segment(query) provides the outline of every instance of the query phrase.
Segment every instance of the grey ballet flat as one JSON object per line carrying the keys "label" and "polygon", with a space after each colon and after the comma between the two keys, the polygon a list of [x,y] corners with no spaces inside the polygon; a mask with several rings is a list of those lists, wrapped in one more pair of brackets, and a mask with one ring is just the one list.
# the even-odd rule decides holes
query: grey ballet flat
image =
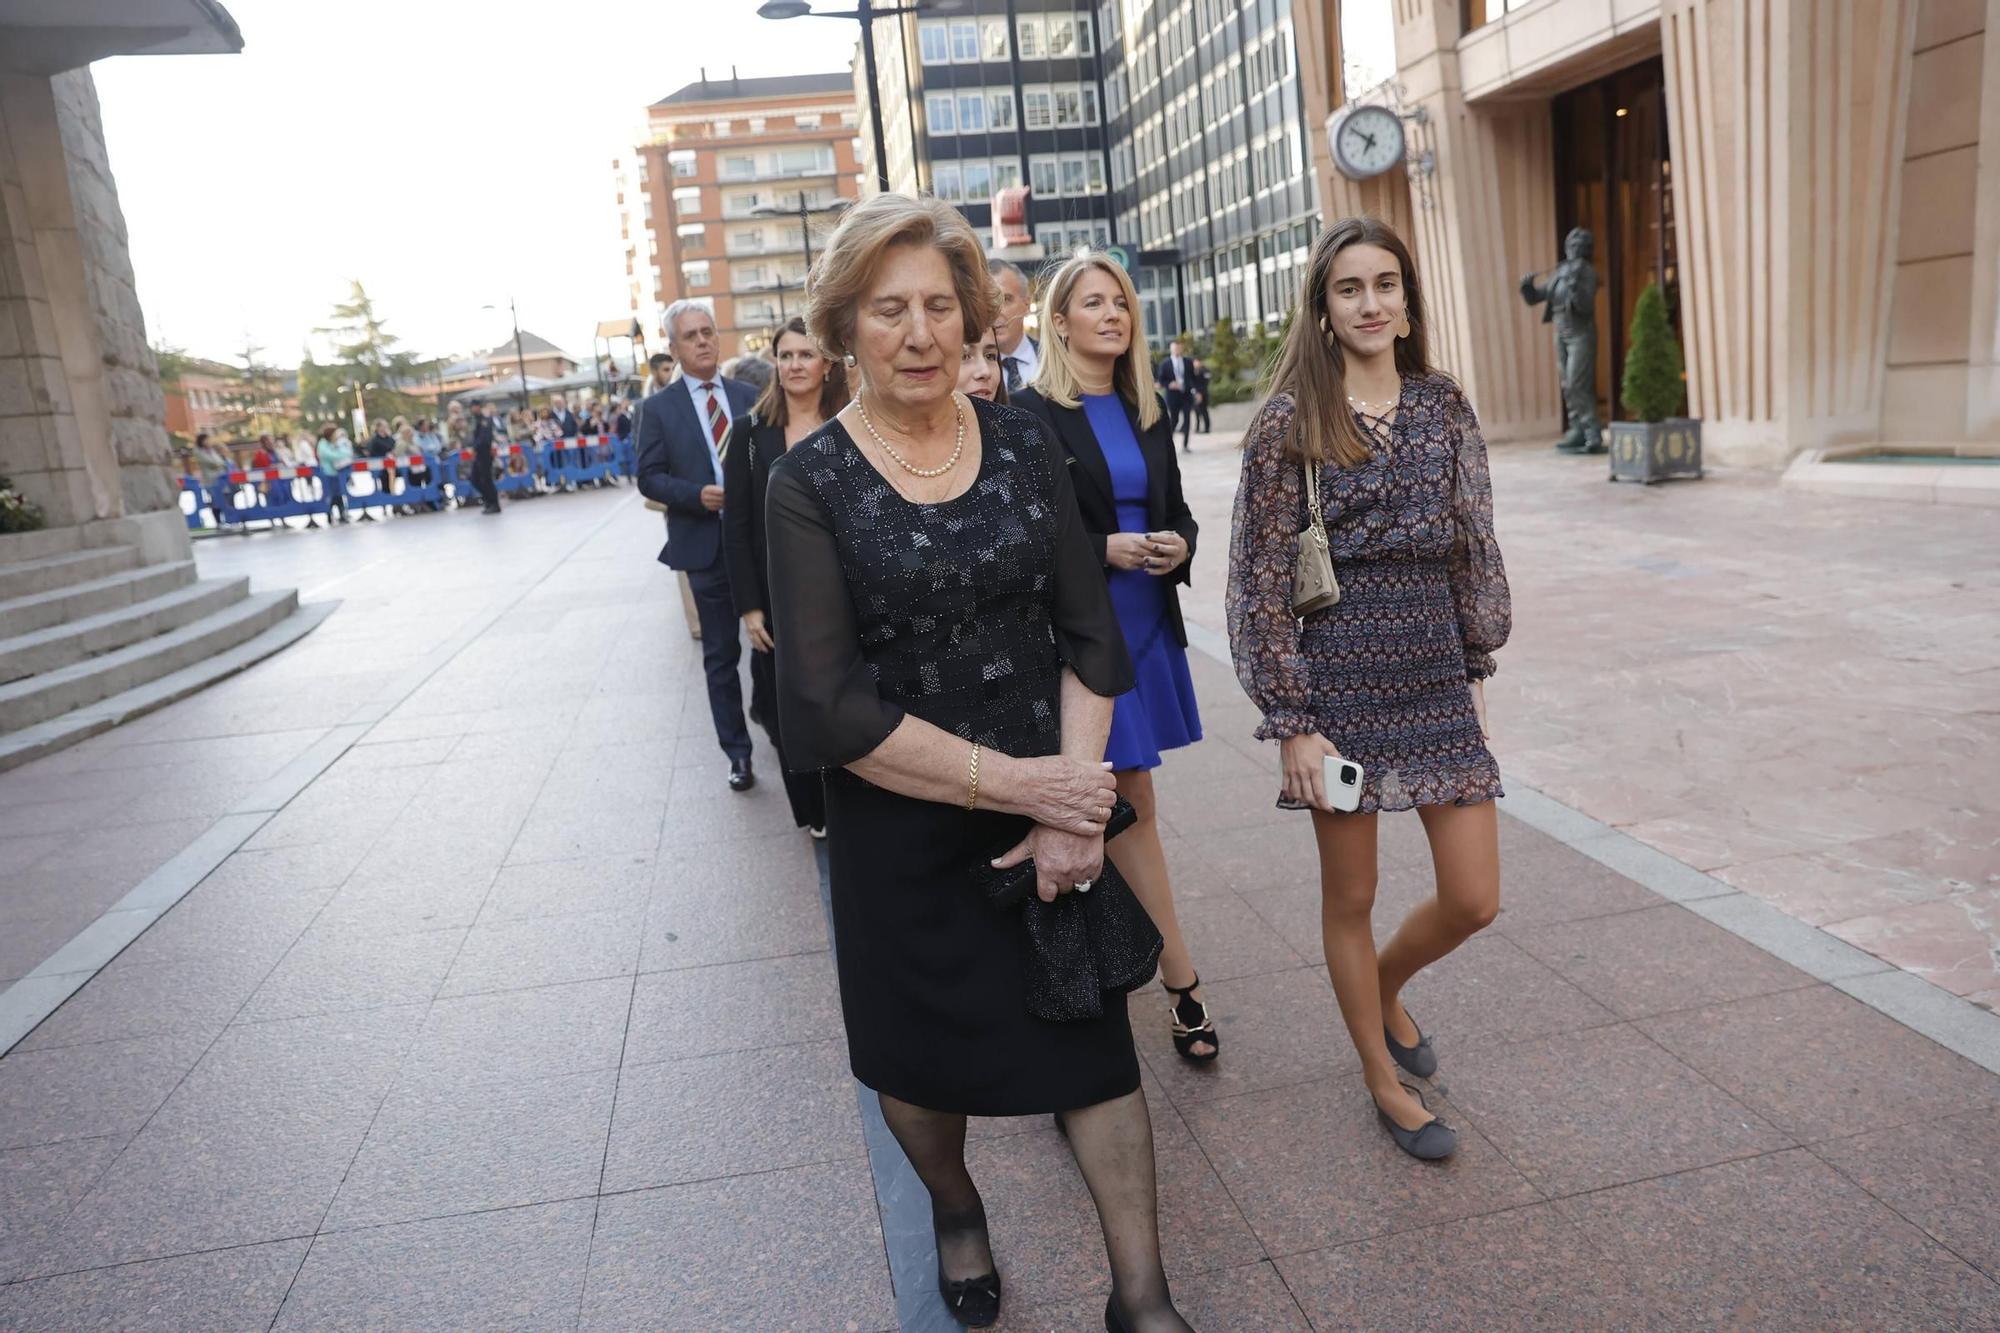
{"label": "grey ballet flat", "polygon": [[[1418,1159],[1428,1161],[1444,1160],[1455,1152],[1458,1145],[1457,1133],[1436,1116],[1414,1130],[1400,1126],[1378,1103],[1376,1109],[1378,1118],[1401,1150]],[[1427,1104],[1420,1089],[1403,1085],[1427,1108]]]}
{"label": "grey ballet flat", "polygon": [[1391,1033],[1385,1023],[1384,1032],[1386,1045],[1391,1056],[1402,1069],[1416,1077],[1428,1079],[1435,1075],[1438,1063],[1430,1038],[1419,1029],[1419,1041],[1413,1046],[1402,1046]]}

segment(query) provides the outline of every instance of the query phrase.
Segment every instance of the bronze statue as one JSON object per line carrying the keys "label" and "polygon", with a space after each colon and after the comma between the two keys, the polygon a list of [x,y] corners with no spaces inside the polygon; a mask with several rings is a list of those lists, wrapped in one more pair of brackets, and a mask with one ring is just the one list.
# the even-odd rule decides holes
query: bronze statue
{"label": "bronze statue", "polygon": [[[1566,259],[1548,273],[1524,275],[1520,283],[1522,298],[1530,305],[1545,303],[1543,322],[1555,324],[1556,360],[1569,430],[1555,448],[1567,452],[1597,454],[1605,452],[1602,425],[1598,415],[1595,370],[1597,342],[1595,303],[1601,280],[1590,264],[1593,248],[1593,234],[1580,226],[1569,231],[1564,244]],[[1546,286],[1537,280],[1547,277]]]}

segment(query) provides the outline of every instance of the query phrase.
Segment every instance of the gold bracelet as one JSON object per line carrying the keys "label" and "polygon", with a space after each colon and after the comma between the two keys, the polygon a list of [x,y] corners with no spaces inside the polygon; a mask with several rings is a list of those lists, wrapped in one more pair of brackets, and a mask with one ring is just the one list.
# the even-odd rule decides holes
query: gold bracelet
{"label": "gold bracelet", "polygon": [[969,792],[965,807],[967,811],[975,810],[978,797],[981,744],[975,741],[972,748],[968,771]]}

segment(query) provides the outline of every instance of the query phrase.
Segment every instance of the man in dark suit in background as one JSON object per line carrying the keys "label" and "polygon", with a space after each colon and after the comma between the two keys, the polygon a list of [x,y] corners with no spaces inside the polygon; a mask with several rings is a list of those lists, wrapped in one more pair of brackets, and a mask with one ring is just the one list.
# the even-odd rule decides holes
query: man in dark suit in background
{"label": "man in dark suit in background", "polygon": [[702,303],[683,299],[669,306],[665,319],[671,351],[681,367],[681,377],[642,402],[638,426],[638,485],[644,496],[665,506],[668,540],[658,560],[686,574],[697,605],[708,695],[718,742],[730,761],[729,786],[740,793],[754,786],[751,738],[744,715],[740,675],[740,626],[731,597],[723,554],[721,513],[724,501],[721,459],[733,420],[750,413],[755,397],[749,387],[718,375],[720,342],[711,313]]}
{"label": "man in dark suit in background", "polygon": [[471,441],[474,458],[471,471],[472,483],[482,500],[482,512],[487,515],[501,514],[502,510],[493,474],[494,460],[494,427],[488,404],[482,402],[475,405]]}
{"label": "man in dark suit in background", "polygon": [[1208,434],[1212,430],[1209,408],[1210,376],[1201,359],[1197,357],[1191,360],[1191,374],[1192,412],[1194,419],[1194,430],[1198,433]]}
{"label": "man in dark suit in background", "polygon": [[1170,432],[1177,426],[1180,434],[1183,452],[1190,452],[1189,433],[1191,427],[1192,387],[1192,369],[1183,344],[1178,339],[1170,342],[1169,355],[1161,361],[1156,371],[1157,382],[1164,391],[1170,419]]}

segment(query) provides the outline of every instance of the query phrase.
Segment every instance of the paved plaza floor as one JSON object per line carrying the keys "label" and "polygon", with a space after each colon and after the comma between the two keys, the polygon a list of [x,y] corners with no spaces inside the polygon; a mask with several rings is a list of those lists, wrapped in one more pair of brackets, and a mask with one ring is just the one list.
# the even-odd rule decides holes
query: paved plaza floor
{"label": "paved plaza floor", "polygon": [[[768,752],[754,793],[731,795],[672,579],[651,560],[661,527],[627,489],[514,503],[499,521],[466,513],[202,544],[203,574],[237,571],[343,605],[299,645],[201,695],[0,778],[0,1021],[74,990],[0,1059],[0,1329],[949,1329],[935,1292],[922,1201],[847,1068],[815,845],[791,828]],[[1958,924],[1993,919],[1999,609],[1990,522],[1975,513],[1783,494],[1766,478],[1731,476],[1652,492],[1585,481],[1581,463],[1508,450],[1495,461],[1518,629],[1491,692],[1504,775],[1502,918],[1411,988],[1410,1004],[1442,1059],[1432,1098],[1464,1139],[1446,1165],[1403,1158],[1373,1121],[1322,965],[1312,845],[1303,817],[1273,809],[1273,752],[1247,739],[1254,717],[1217,650],[1233,452],[1204,439],[1186,470],[1206,536],[1189,605],[1207,740],[1168,761],[1159,782],[1177,898],[1227,1048],[1204,1070],[1175,1059],[1157,991],[1133,1003],[1160,1163],[1165,1254],[1181,1307],[1207,1333],[1276,1329],[2000,1329],[2000,1042],[1990,942]],[[1076,1166],[1045,1118],[975,1122],[971,1150],[1008,1290],[1005,1329],[1095,1329],[1106,1288],[1096,1224]],[[1429,862],[1413,815],[1384,818],[1380,931],[1427,890]],[[1959,966],[1908,941],[1961,942]]]}

